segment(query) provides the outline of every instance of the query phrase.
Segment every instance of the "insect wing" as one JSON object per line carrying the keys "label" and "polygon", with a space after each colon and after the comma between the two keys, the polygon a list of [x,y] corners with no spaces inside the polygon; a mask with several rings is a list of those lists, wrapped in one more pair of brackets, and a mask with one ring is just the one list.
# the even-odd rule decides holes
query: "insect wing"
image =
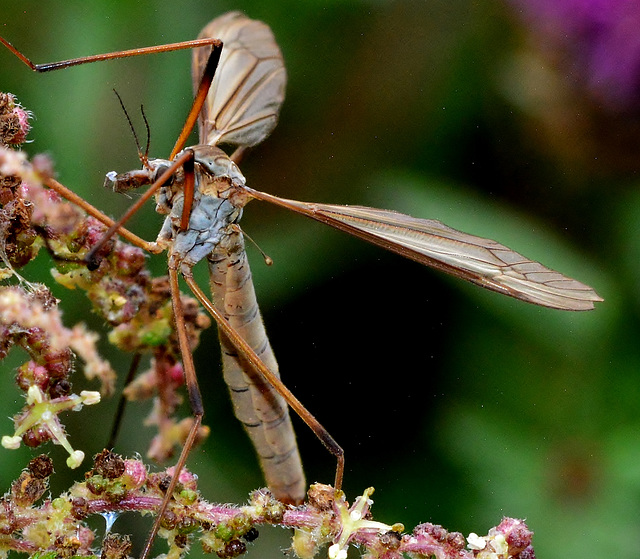
{"label": "insect wing", "polygon": [[[264,140],[276,126],[280,109],[285,96],[286,73],[281,52],[269,27],[262,22],[250,19],[239,12],[230,12],[211,21],[202,31],[199,38],[212,37],[222,40],[223,46],[221,58],[212,84],[199,119],[200,142],[212,145],[225,144],[250,147]],[[194,88],[198,86],[210,49],[194,49],[192,69]]]}
{"label": "insect wing", "polygon": [[397,212],[366,207],[306,203],[278,198],[264,193],[252,191],[254,197],[280,205],[354,235],[421,263],[441,270],[489,289],[538,305],[565,310],[593,310],[594,302],[603,301],[592,288],[527,258],[495,241],[460,232],[436,220],[414,218]]}

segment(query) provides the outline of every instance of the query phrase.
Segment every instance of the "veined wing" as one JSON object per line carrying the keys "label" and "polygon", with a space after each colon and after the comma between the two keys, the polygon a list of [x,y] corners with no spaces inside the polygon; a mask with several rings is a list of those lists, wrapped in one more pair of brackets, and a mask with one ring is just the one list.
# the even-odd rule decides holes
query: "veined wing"
{"label": "veined wing", "polygon": [[[282,54],[269,27],[262,22],[249,19],[238,11],[230,12],[211,21],[200,33],[199,38],[212,37],[222,40],[223,47],[219,65],[199,119],[200,143],[214,145],[223,143],[249,147],[257,144],[266,138],[277,124],[280,108],[284,100],[286,76]],[[198,87],[210,50],[205,47],[193,50],[192,72],[194,88]]]}
{"label": "veined wing", "polygon": [[277,204],[352,234],[394,252],[500,293],[543,306],[565,310],[589,310],[594,308],[594,303],[603,300],[591,287],[563,275],[521,255],[498,242],[464,233],[451,228],[436,220],[414,218],[397,212],[364,207],[306,203],[283,199],[247,188],[252,197]]}

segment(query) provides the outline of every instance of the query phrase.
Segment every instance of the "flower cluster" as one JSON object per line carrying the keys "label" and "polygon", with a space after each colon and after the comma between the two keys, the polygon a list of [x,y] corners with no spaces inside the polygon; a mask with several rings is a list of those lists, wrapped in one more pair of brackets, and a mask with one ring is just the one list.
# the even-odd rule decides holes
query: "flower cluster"
{"label": "flower cluster", "polygon": [[[535,559],[531,542],[532,533],[522,521],[506,518],[483,538],[472,533],[467,540],[461,533],[451,533],[434,524],[420,524],[409,534],[403,534],[404,527],[400,524],[389,525],[373,520],[371,513],[373,488],[369,488],[350,505],[343,494],[328,485],[311,485],[306,503],[297,507],[285,505],[275,500],[267,490],[254,490],[245,506],[216,505],[206,502],[199,493],[195,476],[183,469],[164,517],[159,535],[166,540],[169,547],[166,558],[180,559],[197,538],[205,552],[227,559],[241,555],[258,536],[260,525],[276,525],[295,529],[291,550],[299,559],[311,559],[327,545],[330,559],[344,558],[350,545],[360,547],[368,559],[402,559],[406,555],[417,559],[435,557],[439,559]],[[150,473],[141,461],[122,457],[106,450],[94,457],[93,468],[66,493],[36,505],[46,491],[49,476],[54,472],[51,462],[45,455],[33,459],[0,502],[0,553],[15,551],[30,553],[56,552],[63,555],[91,556],[96,536],[84,521],[92,515],[114,516],[123,511],[144,513],[157,511],[161,505],[173,471]],[[125,559],[130,549],[129,537],[110,533],[102,540],[102,555],[116,559]]]}
{"label": "flower cluster", "polygon": [[[155,459],[164,460],[183,444],[191,422],[190,418],[179,421],[174,415],[182,400],[178,391],[184,382],[167,278],[153,278],[146,268],[145,253],[140,249],[115,239],[106,243],[99,254],[100,264],[94,269],[85,262],[86,255],[105,233],[105,226],[42,184],[52,180],[53,164],[46,156],[36,156],[30,163],[24,153],[7,148],[25,139],[16,133],[5,136],[0,147],[0,279],[17,278],[18,285],[0,287],[0,359],[4,358],[13,346],[21,347],[30,357],[18,370],[15,380],[27,399],[24,409],[14,416],[14,434],[3,437],[2,444],[7,448],[15,448],[22,442],[33,447],[52,439],[70,452],[69,464],[77,466],[82,457],[68,442],[59,414],[99,400],[94,391],[73,395],[71,376],[76,354],[83,360],[85,378],[100,380],[102,396],[112,395],[116,376],[110,365],[100,358],[96,348],[97,336],[81,324],[68,328],[64,326],[58,302],[44,285],[29,283],[18,272],[45,248],[53,261],[52,278],[65,287],[84,291],[98,314],[113,327],[108,340],[125,352],[151,355],[151,366],[124,392],[130,399],[157,398],[148,424],[158,425],[158,435],[154,438],[149,453]],[[193,298],[182,296],[187,332],[192,348],[197,346],[200,332],[211,324]],[[19,106],[12,95],[0,93],[0,118],[17,118],[26,136],[29,113]],[[209,430],[202,426],[198,438],[205,438]]]}
{"label": "flower cluster", "polygon": [[30,112],[26,110],[18,103],[13,95],[8,93],[0,93],[0,145],[5,146],[16,146],[25,143],[30,129],[29,120],[32,116]]}

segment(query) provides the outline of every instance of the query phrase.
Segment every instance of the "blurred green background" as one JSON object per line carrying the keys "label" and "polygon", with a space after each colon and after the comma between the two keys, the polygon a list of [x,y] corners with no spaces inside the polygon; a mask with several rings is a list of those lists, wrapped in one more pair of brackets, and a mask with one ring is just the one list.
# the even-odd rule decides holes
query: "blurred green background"
{"label": "blurred green background", "polygon": [[[376,488],[374,516],[384,522],[436,522],[453,531],[485,533],[505,515],[525,518],[535,532],[534,543],[539,558],[635,557],[640,515],[640,350],[639,346],[640,212],[637,107],[611,107],[593,95],[565,47],[521,15],[517,6],[500,1],[262,0],[258,1],[144,0],[136,2],[26,0],[1,6],[0,33],[37,62],[190,39],[213,17],[235,8],[271,25],[283,51],[289,75],[287,97],[276,132],[241,165],[249,186],[299,200],[371,205],[436,219],[467,232],[496,239],[526,255],[593,286],[606,301],[589,313],[567,313],[534,307],[452,279],[281,210],[254,201],[246,210],[242,226],[276,262],[267,269],[256,250],[249,248],[259,298],[285,382],[346,449],[345,491],[350,500],[371,484]],[[152,128],[151,154],[167,157],[191,102],[190,53],[179,52],[93,65],[42,75],[33,74],[7,52],[0,52],[0,90],[12,92],[35,116],[28,153],[49,152],[55,161],[59,180],[112,215],[119,215],[130,201],[102,189],[104,173],[139,167],[134,144],[112,89],[116,87],[142,130],[137,107],[143,103]],[[196,355],[212,437],[189,460],[207,500],[239,503],[262,482],[250,445],[235,420],[219,373],[216,333],[208,331]],[[90,455],[101,450],[116,401],[66,417],[72,444]],[[299,443],[310,481],[332,481],[335,462],[297,419]],[[150,404],[130,405],[118,452],[143,454],[154,431],[139,426]],[[57,289],[69,325],[81,320],[104,332],[83,294]],[[11,370],[24,356],[16,355],[3,363],[0,391],[4,416],[12,416],[22,405]],[[25,449],[0,452],[0,486],[4,492],[33,453]],[[289,536],[282,530],[266,530],[248,556],[281,557]],[[58,467],[51,486],[54,496],[83,473],[67,471],[61,449],[47,446]],[[152,240],[161,222],[150,206],[131,228]],[[47,281],[49,264],[45,253],[24,274],[30,280]],[[103,342],[103,351],[123,375],[130,360]],[[134,529],[135,516],[117,521],[114,530],[146,532],[149,519]],[[162,256],[150,258],[150,266],[160,275],[166,263]],[[3,419],[2,435],[11,433],[11,420]],[[76,390],[91,387],[77,375]],[[197,277],[206,286],[205,269]]]}

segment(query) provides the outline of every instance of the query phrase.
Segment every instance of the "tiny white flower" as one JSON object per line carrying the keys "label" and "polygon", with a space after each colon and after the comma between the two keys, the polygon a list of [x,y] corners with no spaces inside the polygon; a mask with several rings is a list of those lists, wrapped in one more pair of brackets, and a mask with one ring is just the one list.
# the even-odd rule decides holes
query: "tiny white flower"
{"label": "tiny white flower", "polygon": [[347,551],[341,548],[341,546],[337,543],[329,547],[328,554],[329,559],[346,559],[347,555]]}
{"label": "tiny white flower", "polygon": [[362,513],[361,511],[356,509],[356,510],[351,511],[349,516],[352,521],[356,522],[362,519]]}
{"label": "tiny white flower", "polygon": [[3,436],[1,442],[2,446],[7,449],[15,449],[19,448],[22,440],[20,436]]}
{"label": "tiny white flower", "polygon": [[477,535],[478,534],[471,532],[467,538],[467,543],[468,541],[467,547],[472,550],[481,550],[485,548],[487,544],[486,539]]}
{"label": "tiny white flower", "polygon": [[83,461],[85,456],[84,452],[75,449],[67,459],[66,463],[69,468],[74,469],[78,467]]}
{"label": "tiny white flower", "polygon": [[31,385],[28,389],[27,394],[27,404],[41,403],[43,402],[44,396],[40,388],[35,385]]}
{"label": "tiny white flower", "polygon": [[498,554],[506,555],[508,552],[508,545],[505,538],[503,534],[496,534],[493,539],[492,546]]}
{"label": "tiny white flower", "polygon": [[100,393],[96,391],[81,391],[80,395],[83,399],[83,403],[86,405],[93,405],[99,403],[101,399]]}

